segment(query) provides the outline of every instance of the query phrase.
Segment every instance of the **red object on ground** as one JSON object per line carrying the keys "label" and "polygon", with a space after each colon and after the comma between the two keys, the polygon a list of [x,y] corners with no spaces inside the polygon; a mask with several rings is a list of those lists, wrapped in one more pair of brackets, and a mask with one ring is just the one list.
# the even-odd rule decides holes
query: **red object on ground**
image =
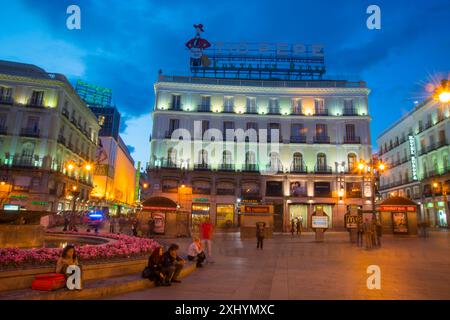
{"label": "red object on ground", "polygon": [[32,289],[34,290],[47,291],[51,291],[56,290],[62,288],[66,286],[66,280],[64,275],[62,274],[55,273],[51,274],[47,274],[41,275],[36,276],[34,281],[32,283]]}
{"label": "red object on ground", "polygon": [[210,223],[205,222],[200,224],[201,238],[202,239],[212,240],[213,225]]}

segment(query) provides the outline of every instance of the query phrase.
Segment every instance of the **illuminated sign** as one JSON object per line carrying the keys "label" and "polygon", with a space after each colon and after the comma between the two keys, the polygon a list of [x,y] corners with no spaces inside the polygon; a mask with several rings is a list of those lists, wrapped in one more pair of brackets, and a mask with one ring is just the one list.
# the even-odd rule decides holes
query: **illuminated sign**
{"label": "illuminated sign", "polygon": [[271,213],[271,207],[269,206],[243,206],[242,211],[244,213]]}
{"label": "illuminated sign", "polygon": [[411,135],[409,135],[409,142],[411,158],[412,177],[413,180],[418,180],[417,170],[417,166],[416,149],[415,140],[413,136]]}
{"label": "illuminated sign", "polygon": [[386,212],[414,212],[416,211],[416,207],[414,206],[397,206],[391,205],[393,206],[385,205],[387,206],[382,205],[381,207],[380,205],[380,211]]}
{"label": "illuminated sign", "polygon": [[5,204],[3,208],[3,210],[8,211],[18,211],[20,208],[20,206],[16,205],[9,204]]}
{"label": "illuminated sign", "polygon": [[315,229],[315,228],[320,229],[324,229],[328,228],[328,216],[320,216],[314,215],[316,216],[311,216],[312,222],[312,228]]}

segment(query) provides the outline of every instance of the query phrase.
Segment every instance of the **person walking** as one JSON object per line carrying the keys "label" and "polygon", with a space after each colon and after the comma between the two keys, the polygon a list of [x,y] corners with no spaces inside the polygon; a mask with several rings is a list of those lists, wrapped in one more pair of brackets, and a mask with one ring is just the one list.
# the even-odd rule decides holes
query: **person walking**
{"label": "person walking", "polygon": [[364,230],[363,223],[360,221],[358,221],[357,226],[357,245],[358,247],[362,247],[363,246],[363,242]]}
{"label": "person walking", "polygon": [[214,263],[212,256],[212,248],[213,230],[213,226],[209,219],[205,220],[207,221],[201,223],[200,226],[200,235],[202,246],[206,252],[207,256],[207,259],[206,259],[208,263]]}
{"label": "person walking", "polygon": [[296,223],[294,219],[292,219],[291,222],[291,233],[293,237],[294,235]]}
{"label": "person walking", "polygon": [[265,234],[265,222],[257,222],[256,225],[256,229],[257,245],[257,249],[259,249],[263,250],[263,242]]}
{"label": "person walking", "polygon": [[376,225],[376,234],[377,246],[380,247],[381,247],[382,228],[382,225],[379,220],[378,222],[377,220]]}
{"label": "person walking", "polygon": [[365,242],[365,246],[367,250],[373,249],[372,248],[372,228],[371,223],[367,217],[363,225],[363,229]]}
{"label": "person walking", "polygon": [[64,217],[64,225],[63,232],[67,231],[69,227],[70,223],[69,218],[68,219],[67,214],[65,214]]}
{"label": "person walking", "polygon": [[296,228],[297,235],[301,235],[302,224],[302,220],[300,217],[297,221]]}
{"label": "person walking", "polygon": [[110,229],[109,232],[113,234],[115,233],[115,219],[114,217],[110,217],[109,221],[110,225]]}

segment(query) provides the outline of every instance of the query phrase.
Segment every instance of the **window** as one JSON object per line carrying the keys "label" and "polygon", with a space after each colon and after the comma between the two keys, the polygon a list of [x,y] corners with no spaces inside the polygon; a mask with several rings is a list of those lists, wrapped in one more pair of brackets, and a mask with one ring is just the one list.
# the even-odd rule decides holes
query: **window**
{"label": "window", "polygon": [[203,149],[199,151],[199,164],[203,166],[207,166],[208,162],[208,154],[206,150]]}
{"label": "window", "polygon": [[39,129],[39,117],[28,117],[27,121],[27,125],[26,128],[33,131],[33,132],[37,132]]}
{"label": "window", "polygon": [[205,111],[209,111],[210,110],[210,106],[211,98],[210,96],[202,96],[201,98],[201,102],[200,109]]}
{"label": "window", "polygon": [[325,124],[316,124],[316,136],[318,136],[323,137],[328,135],[327,132],[327,125]]}
{"label": "window", "polygon": [[234,98],[232,97],[224,97],[224,112],[233,112],[234,106]]}
{"label": "window", "polygon": [[246,154],[245,158],[245,162],[246,166],[253,165],[257,164],[256,163],[256,159],[255,154],[253,151],[248,151]]}
{"label": "window", "polygon": [[326,159],[326,155],[323,153],[319,153],[317,156],[317,165],[318,169],[325,169],[327,165]]}
{"label": "window", "polygon": [[355,125],[353,124],[346,124],[345,128],[346,132],[346,138],[349,140],[354,140],[355,138]]}
{"label": "window", "polygon": [[282,170],[282,167],[281,162],[279,158],[279,154],[276,152],[271,152],[269,156],[270,158],[269,169],[273,171],[277,171],[277,172]]}
{"label": "window", "polygon": [[440,145],[444,145],[446,142],[446,137],[445,130],[440,130],[439,133],[439,143]]}
{"label": "window", "polygon": [[246,112],[249,113],[257,113],[256,102],[256,98],[252,97],[247,97],[246,104]]}
{"label": "window", "polygon": [[171,109],[176,110],[180,110],[181,108],[181,96],[179,95],[172,95],[172,100]]}
{"label": "window", "polygon": [[167,160],[169,166],[175,166],[177,162],[177,152],[175,148],[169,148],[167,156],[168,159]]}
{"label": "window", "polygon": [[283,187],[282,182],[276,181],[267,181],[266,184],[266,196],[279,196],[279,197],[283,196]]}
{"label": "window", "polygon": [[276,142],[276,137],[277,135],[279,139],[281,139],[280,124],[278,123],[269,123],[268,130],[268,138],[269,142],[272,142],[272,139],[275,139],[274,141]]}
{"label": "window", "polygon": [[12,88],[8,88],[6,87],[0,86],[0,102],[10,102],[12,97]]}
{"label": "window", "polygon": [[344,114],[352,114],[354,113],[353,104],[353,100],[349,99],[345,99],[344,102]]}
{"label": "window", "polygon": [[204,136],[206,131],[209,130],[209,121],[205,120],[202,120],[202,137]]}
{"label": "window", "polygon": [[323,99],[315,99],[315,114],[322,115],[326,114],[325,106],[324,101]]}
{"label": "window", "polygon": [[294,98],[293,100],[292,98],[292,113],[295,114],[302,114],[302,100],[298,98]]}
{"label": "window", "polygon": [[100,126],[103,126],[105,122],[105,116],[101,115],[98,117],[98,122]]}
{"label": "window", "polygon": [[303,136],[305,131],[304,129],[304,125],[302,124],[291,124],[291,135],[294,137],[298,137]]}
{"label": "window", "polygon": [[352,153],[348,154],[348,171],[351,172],[355,170],[356,168],[357,160],[357,158],[356,154]]}
{"label": "window", "polygon": [[231,165],[232,163],[232,155],[231,151],[227,150],[225,150],[224,152],[223,150],[222,159],[222,163],[225,165]]}
{"label": "window", "polygon": [[280,113],[279,106],[279,102],[277,98],[270,98],[269,101],[269,113],[272,114],[278,114]]}
{"label": "window", "polygon": [[303,167],[303,155],[301,153],[297,152],[293,154],[293,170],[296,171],[301,171],[301,170]]}
{"label": "window", "polygon": [[175,130],[179,129],[179,119],[170,119],[169,124],[169,132],[168,132],[170,136],[172,135]]}
{"label": "window", "polygon": [[0,130],[4,128],[6,128],[6,126],[7,114],[0,114]]}
{"label": "window", "polygon": [[42,106],[43,104],[44,92],[42,91],[33,91],[29,104],[32,106]]}

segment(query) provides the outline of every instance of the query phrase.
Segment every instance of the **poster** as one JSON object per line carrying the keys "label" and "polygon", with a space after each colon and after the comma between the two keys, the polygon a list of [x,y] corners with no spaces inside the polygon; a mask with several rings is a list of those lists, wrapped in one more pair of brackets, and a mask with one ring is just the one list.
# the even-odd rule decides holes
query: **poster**
{"label": "poster", "polygon": [[290,187],[290,192],[291,196],[305,196],[307,195],[306,182],[296,181],[295,182],[291,182]]}
{"label": "poster", "polygon": [[165,214],[163,213],[154,213],[153,212],[152,217],[154,220],[154,232],[157,234],[164,234],[165,232]]}
{"label": "poster", "polygon": [[393,212],[392,214],[393,228],[393,232],[396,233],[408,233],[408,225],[407,216],[405,212]]}
{"label": "poster", "polygon": [[320,229],[324,229],[328,228],[328,216],[324,215],[325,216],[312,216],[312,228],[315,229],[315,228]]}

